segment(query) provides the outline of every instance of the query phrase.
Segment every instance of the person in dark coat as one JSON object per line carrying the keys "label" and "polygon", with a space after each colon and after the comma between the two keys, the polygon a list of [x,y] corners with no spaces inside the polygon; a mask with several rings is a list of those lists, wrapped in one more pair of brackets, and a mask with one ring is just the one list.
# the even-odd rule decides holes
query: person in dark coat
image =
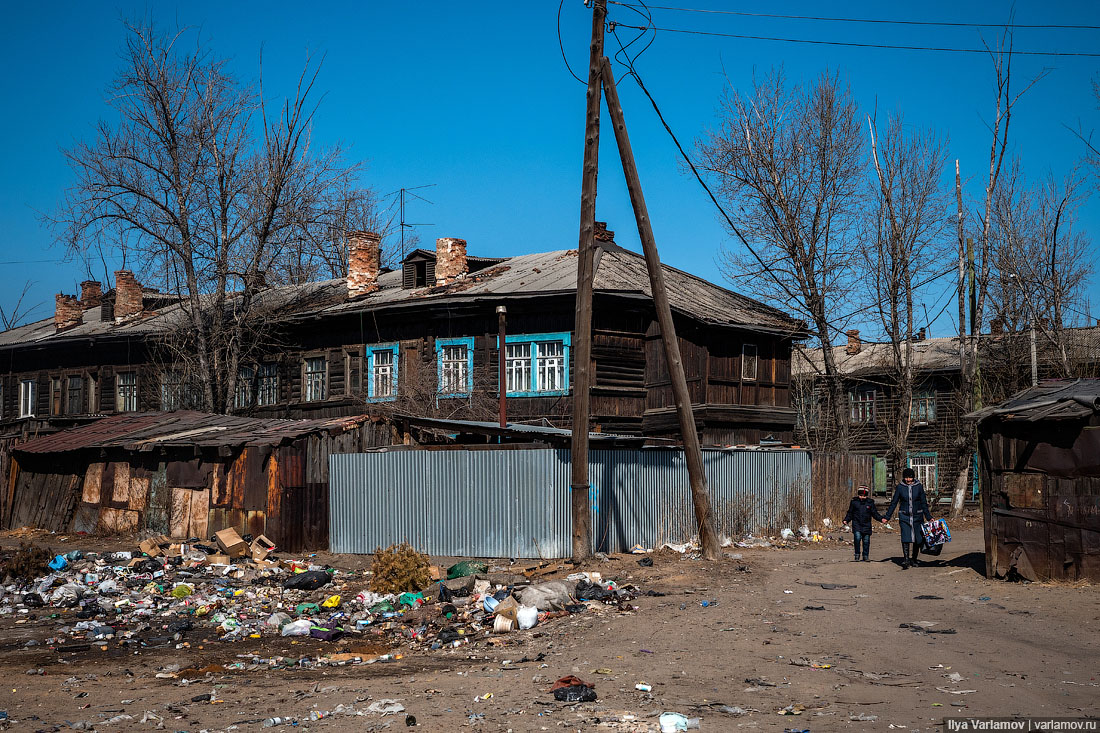
{"label": "person in dark coat", "polygon": [[904,468],[902,482],[896,486],[894,495],[886,513],[886,520],[890,519],[897,507],[903,553],[901,565],[903,569],[918,564],[917,556],[923,536],[920,522],[932,519],[923,485],[915,477],[915,473],[912,468]]}
{"label": "person in dark coat", "polygon": [[872,519],[885,523],[885,519],[879,513],[874,501],[870,496],[869,486],[862,485],[857,488],[857,496],[852,499],[843,521],[851,523],[854,539],[854,556],[853,561],[861,561],[861,547],[862,549],[862,561],[869,562],[869,549],[872,530]]}

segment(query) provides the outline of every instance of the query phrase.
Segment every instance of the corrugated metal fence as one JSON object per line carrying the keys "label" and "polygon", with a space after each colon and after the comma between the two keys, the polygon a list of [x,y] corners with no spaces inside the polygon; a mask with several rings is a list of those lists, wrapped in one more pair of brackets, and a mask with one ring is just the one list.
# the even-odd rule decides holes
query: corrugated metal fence
{"label": "corrugated metal fence", "polygon": [[[406,541],[422,552],[447,556],[550,558],[571,555],[570,488],[570,452],[564,449],[480,450],[405,450],[330,456],[330,550],[340,553],[372,553],[376,548]],[[597,551],[623,552],[636,543],[653,548],[664,542],[682,542],[696,535],[685,460],[681,451],[664,449],[593,450],[590,455],[592,522]],[[704,461],[719,533],[733,537],[798,525],[810,518],[810,454],[802,450],[720,451],[704,451]]]}

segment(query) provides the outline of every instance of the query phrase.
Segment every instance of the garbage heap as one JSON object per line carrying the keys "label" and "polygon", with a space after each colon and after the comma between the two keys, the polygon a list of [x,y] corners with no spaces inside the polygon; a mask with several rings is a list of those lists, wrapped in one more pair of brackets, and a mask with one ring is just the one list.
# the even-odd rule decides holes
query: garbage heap
{"label": "garbage heap", "polygon": [[469,559],[445,568],[431,566],[422,587],[389,593],[371,590],[371,572],[338,570],[304,560],[280,559],[270,541],[226,530],[217,534],[211,543],[179,543],[162,536],[143,541],[138,551],[99,553],[74,551],[51,558],[48,573],[30,580],[7,577],[0,589],[0,617],[13,617],[29,631],[48,627],[45,638],[27,638],[26,647],[44,646],[62,653],[125,646],[130,653],[147,648],[189,649],[193,640],[231,642],[270,637],[311,637],[325,642],[356,641],[373,643],[343,644],[292,658],[264,653],[262,642],[256,651],[236,654],[225,669],[276,668],[384,662],[402,657],[401,650],[448,649],[586,611],[593,606],[632,612],[631,600],[641,593],[639,588],[602,579],[599,573],[575,573],[562,580],[535,582],[521,574]]}

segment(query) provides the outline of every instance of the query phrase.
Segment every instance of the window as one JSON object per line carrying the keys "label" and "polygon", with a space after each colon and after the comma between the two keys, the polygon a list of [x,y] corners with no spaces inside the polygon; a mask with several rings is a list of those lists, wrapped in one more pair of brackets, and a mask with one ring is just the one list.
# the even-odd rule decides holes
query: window
{"label": "window", "polygon": [[380,401],[396,399],[398,387],[398,344],[381,344],[367,347],[368,399]]}
{"label": "window", "polygon": [[907,463],[914,470],[917,480],[921,482],[928,493],[931,494],[937,492],[937,452],[918,452],[916,453],[909,453]]}
{"label": "window", "polygon": [[303,383],[304,399],[307,402],[321,401],[327,399],[327,359],[322,357],[305,358]]}
{"label": "window", "polygon": [[873,388],[863,388],[849,392],[850,414],[850,422],[860,424],[871,424],[875,422],[875,408],[876,390]]}
{"label": "window", "polygon": [[263,406],[276,404],[279,399],[279,388],[277,364],[272,362],[260,364],[257,382],[256,397],[257,404]]}
{"label": "window", "polygon": [[253,403],[253,384],[255,380],[256,370],[251,367],[243,367],[239,370],[235,387],[234,404],[235,408],[240,409],[251,407]]}
{"label": "window", "polygon": [[473,338],[437,339],[436,346],[438,365],[438,376],[439,392],[446,396],[461,397],[468,396],[472,390]]}
{"label": "window", "polygon": [[35,380],[30,379],[20,381],[19,417],[34,417],[36,410],[37,384]]}
{"label": "window", "polygon": [[748,381],[753,381],[757,379],[758,365],[758,349],[756,344],[744,344],[742,348],[742,372],[741,379]]}
{"label": "window", "polygon": [[508,393],[528,391],[531,387],[531,343],[510,344],[506,343],[505,354],[505,364],[506,388]]}
{"label": "window", "polygon": [[69,376],[67,379],[67,414],[74,415],[80,414],[84,412],[83,392],[84,388],[84,376]]}
{"label": "window", "polygon": [[51,416],[62,415],[63,394],[62,391],[62,381],[60,377],[51,377],[50,382],[50,412]]}
{"label": "window", "polygon": [[505,336],[505,373],[507,394],[517,396],[532,396],[567,393],[569,380],[568,370],[570,333]]}
{"label": "window", "polygon": [[194,409],[202,405],[202,394],[193,378],[185,377],[180,371],[169,371],[161,375],[161,410],[170,411],[185,409]]}
{"label": "window", "polygon": [[125,372],[117,374],[116,397],[116,410],[119,412],[136,411],[138,409],[136,372]]}
{"label": "window", "polygon": [[97,400],[98,396],[98,374],[93,373],[88,376],[87,383],[87,409],[89,413],[98,413],[99,409]]}
{"label": "window", "polygon": [[936,404],[935,393],[930,390],[921,390],[914,393],[911,404],[911,420],[916,423],[930,423],[936,421]]}

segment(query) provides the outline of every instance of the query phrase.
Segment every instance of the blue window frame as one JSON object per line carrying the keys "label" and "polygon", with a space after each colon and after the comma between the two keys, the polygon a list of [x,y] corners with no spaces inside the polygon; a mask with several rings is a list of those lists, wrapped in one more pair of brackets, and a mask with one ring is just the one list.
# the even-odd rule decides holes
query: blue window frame
{"label": "blue window frame", "polygon": [[367,395],[368,401],[377,402],[396,400],[398,392],[399,358],[399,346],[395,343],[367,345],[366,349],[366,363]]}
{"label": "blue window frame", "polygon": [[468,397],[472,391],[473,358],[474,344],[473,337],[436,339],[436,346],[438,387],[439,397]]}
{"label": "blue window frame", "polygon": [[571,340],[569,332],[558,333],[519,335],[505,335],[505,367],[507,396],[543,396],[569,394],[569,360]]}

